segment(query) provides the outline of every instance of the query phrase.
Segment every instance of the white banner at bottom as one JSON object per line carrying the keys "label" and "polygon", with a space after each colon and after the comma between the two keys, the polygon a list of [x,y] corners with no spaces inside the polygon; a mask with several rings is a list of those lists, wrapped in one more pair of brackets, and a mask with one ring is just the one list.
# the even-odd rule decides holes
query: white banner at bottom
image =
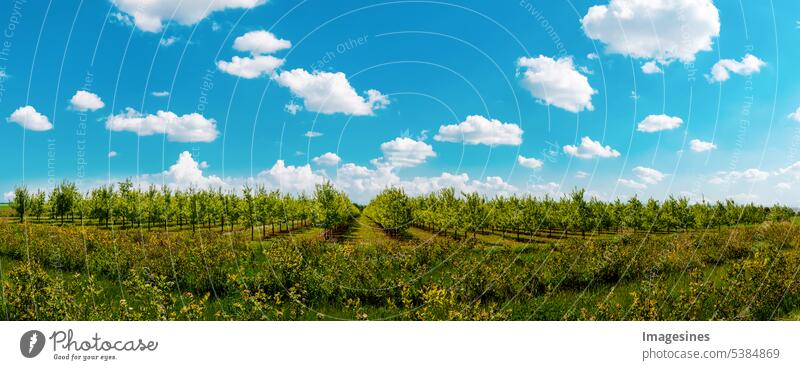
{"label": "white banner at bottom", "polygon": [[703,368],[750,369],[755,367],[774,369],[800,369],[800,323],[790,322],[446,322],[429,323],[408,322],[1,322],[0,327],[0,369],[160,369],[174,366],[189,369],[252,368],[299,369],[453,369],[560,368],[683,369]]}

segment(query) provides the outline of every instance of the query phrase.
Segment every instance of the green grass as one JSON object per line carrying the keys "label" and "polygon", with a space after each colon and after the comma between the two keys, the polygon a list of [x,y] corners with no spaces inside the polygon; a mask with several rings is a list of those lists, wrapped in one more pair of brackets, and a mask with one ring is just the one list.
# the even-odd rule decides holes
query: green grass
{"label": "green grass", "polygon": [[[337,266],[321,266],[303,271],[303,276],[293,278],[313,282],[316,274],[331,280],[331,284],[350,284],[357,290],[361,273],[366,285],[376,289],[380,286],[397,289],[398,280],[421,287],[446,286],[456,289],[462,284],[479,284],[479,289],[490,288],[494,281],[461,281],[453,277],[472,279],[471,268],[495,268],[494,277],[506,278],[506,269],[514,269],[516,275],[528,267],[532,278],[538,271],[534,268],[543,264],[562,248],[561,240],[541,235],[516,239],[516,234],[485,233],[466,240],[453,240],[450,235],[439,235],[414,227],[401,237],[389,237],[368,218],[361,216],[351,228],[336,238],[336,243],[321,243],[316,247],[324,250],[311,252],[318,258],[334,255],[343,258],[343,269],[367,266],[357,271],[337,270]],[[497,301],[500,309],[508,309],[512,320],[561,320],[566,315],[573,318],[578,317],[581,309],[594,308],[603,303],[625,307],[631,304],[633,295],[641,290],[644,278],[610,281],[592,280],[578,287],[552,285],[535,294],[510,294]],[[409,310],[398,306],[398,301],[346,298],[339,300],[314,300],[310,298],[302,302],[303,312],[291,317],[306,320],[329,319],[401,319]],[[270,256],[283,240],[322,240],[323,231],[312,226],[281,233],[263,240],[250,241],[246,244],[251,256],[238,261],[243,273],[250,279],[272,279],[273,269],[278,265],[277,274],[283,274],[279,268],[285,255]],[[207,320],[219,319],[219,312],[234,312],[241,301],[237,293],[220,290],[214,292],[192,292],[196,295],[211,294],[203,316]],[[110,310],[120,310],[120,302],[127,295],[116,275],[97,276],[98,285],[104,290],[95,304],[103,304]],[[690,288],[689,276],[683,271],[669,271],[654,277],[674,296]],[[701,271],[702,279],[720,284],[735,261],[724,261],[719,265],[708,264]],[[443,257],[429,257],[432,264],[402,259],[406,257],[423,258],[413,253],[442,244],[454,245]],[[6,282],[9,269],[26,262],[0,255],[0,281]],[[64,279],[67,284],[86,276],[46,266],[46,274]],[[607,240],[617,236],[612,234],[593,235],[584,239],[579,235],[567,234],[560,237],[579,243]],[[380,264],[385,256],[387,264],[399,259],[401,266],[415,266],[420,270],[402,271]],[[778,319],[800,319],[800,308],[783,313]],[[791,257],[800,253],[799,249],[788,247],[783,253]],[[184,291],[175,290],[171,292],[175,301],[181,302]],[[337,280],[338,273],[356,280]],[[339,295],[357,291],[347,288]],[[757,242],[752,247],[760,247],[766,242]],[[306,285],[305,290],[319,288]],[[260,231],[256,230],[256,239],[260,238]],[[245,232],[230,235],[249,235]],[[351,294],[355,298],[365,295]]]}

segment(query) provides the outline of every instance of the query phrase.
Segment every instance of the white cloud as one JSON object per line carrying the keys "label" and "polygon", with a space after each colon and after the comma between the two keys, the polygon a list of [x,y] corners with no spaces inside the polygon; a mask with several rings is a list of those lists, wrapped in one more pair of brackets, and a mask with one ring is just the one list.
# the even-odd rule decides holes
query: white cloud
{"label": "white cloud", "polygon": [[638,190],[642,190],[647,188],[647,186],[634,180],[624,179],[618,179],[619,184],[632,189]]}
{"label": "white cloud", "polygon": [[394,171],[392,166],[373,161],[376,167],[372,169],[350,163],[342,165],[337,171],[337,175],[333,182],[339,188],[344,190],[354,200],[360,202],[366,202],[388,186],[397,186],[402,188],[410,195],[426,194],[446,188],[451,187],[455,189],[456,193],[462,192],[478,192],[487,196],[502,195],[518,192],[517,188],[505,182],[502,178],[490,176],[483,180],[471,180],[467,174],[453,174],[445,172],[438,176],[426,177],[418,177],[408,180],[401,180]]}
{"label": "white cloud", "polygon": [[222,179],[216,176],[204,176],[201,166],[193,157],[191,153],[187,151],[183,151],[180,155],[176,163],[170,166],[168,170],[163,172],[163,181],[173,188],[178,188],[183,189],[191,187],[208,189],[213,188],[224,187],[225,183]]}
{"label": "white cloud", "polygon": [[571,57],[565,57],[556,60],[545,56],[541,56],[534,58],[523,57],[518,59],[517,67],[524,70],[522,84],[536,98],[547,104],[575,113],[585,110],[594,110],[590,97],[598,92],[591,87],[586,76],[576,70]]}
{"label": "white cloud", "polygon": [[120,12],[115,12],[111,14],[109,19],[109,23],[117,23],[122,24],[128,26],[134,26],[134,24],[133,19],[129,16]]}
{"label": "white cloud", "polygon": [[757,182],[766,180],[770,175],[769,173],[755,168],[751,168],[743,171],[730,171],[728,172],[722,171],[718,173],[708,182],[712,184],[731,184],[743,180],[749,182]]}
{"label": "white cloud", "polygon": [[172,112],[158,111],[156,115],[145,115],[127,107],[125,112],[117,115],[109,116],[106,122],[106,128],[112,131],[127,131],[135,133],[142,137],[157,134],[166,134],[169,141],[178,142],[213,142],[217,137],[218,133],[215,119],[208,119],[197,113],[193,113],[179,116]]}
{"label": "white cloud", "polygon": [[264,76],[272,75],[276,69],[283,65],[284,60],[270,55],[256,55],[251,57],[245,57],[233,56],[230,62],[226,61],[217,61],[217,67],[224,72],[239,77],[247,79],[252,79]]}
{"label": "white cloud", "polygon": [[249,52],[254,55],[271,54],[281,50],[291,48],[292,44],[290,41],[278,38],[273,34],[264,30],[259,30],[257,31],[252,31],[236,38],[233,46],[237,51]]}
{"label": "white cloud", "polygon": [[341,159],[336,153],[328,152],[320,156],[313,158],[313,162],[318,165],[323,166],[335,166],[340,163]]}
{"label": "white cloud", "polygon": [[96,111],[106,106],[99,96],[93,93],[82,90],[78,90],[75,94],[70,100],[71,105],[71,109],[82,112],[91,111]]}
{"label": "white cloud", "polygon": [[335,185],[347,193],[354,201],[367,203],[373,197],[387,187],[394,185],[398,185],[400,181],[399,177],[395,174],[390,166],[378,164],[375,169],[371,169],[351,163],[347,163],[339,167],[333,180]]}
{"label": "white cloud", "polygon": [[432,147],[432,146],[426,143],[405,137],[399,137],[391,141],[381,144],[380,148],[383,153],[383,159],[390,165],[395,168],[410,167],[414,167],[424,163],[428,158],[437,156]]}
{"label": "white cloud", "polygon": [[669,116],[662,114],[657,115],[650,115],[638,124],[637,131],[649,133],[675,129],[679,127],[683,122],[682,118]]}
{"label": "white cloud", "polygon": [[388,98],[376,90],[368,90],[366,98],[359,95],[350,84],[344,73],[338,72],[334,73],[315,71],[311,74],[303,69],[295,69],[290,71],[284,71],[274,77],[278,84],[288,88],[296,96],[303,99],[305,108],[310,111],[325,114],[343,113],[348,115],[359,116],[373,115],[375,110],[383,109],[390,104]]}
{"label": "white cloud", "polygon": [[616,181],[621,185],[636,190],[644,190],[650,185],[655,185],[661,182],[666,176],[666,175],[659,171],[654,169],[640,166],[636,166],[632,171],[638,179],[638,181],[634,180],[621,178]]}
{"label": "white cloud", "polygon": [[599,59],[599,55],[596,53],[591,53],[587,54],[587,59],[592,60],[597,60]]}
{"label": "white cloud", "polygon": [[796,122],[800,122],[800,107],[798,107],[796,111],[788,115],[788,118]]}
{"label": "white cloud", "polygon": [[268,170],[263,171],[258,174],[258,179],[266,181],[273,187],[283,191],[297,193],[304,192],[308,194],[312,193],[316,184],[325,183],[325,177],[312,171],[310,165],[298,166],[287,166],[283,160],[279,160]]}
{"label": "white cloud", "polygon": [[708,77],[710,82],[722,82],[728,80],[730,77],[730,73],[746,76],[759,72],[760,70],[766,63],[754,56],[748,53],[743,57],[741,61],[737,61],[732,59],[723,59],[714,64],[711,70],[711,76]]}
{"label": "white cloud", "polygon": [[775,185],[776,190],[777,189],[782,190],[791,190],[792,186],[792,184],[785,182],[781,182]]}
{"label": "white cloud", "polygon": [[664,72],[662,70],[655,61],[648,61],[641,66],[642,71],[646,74],[655,74]]}
{"label": "white cloud", "polygon": [[538,169],[542,168],[544,162],[540,160],[535,158],[527,158],[521,155],[520,154],[517,158],[518,163],[522,166],[525,167],[533,169]]}
{"label": "white cloud", "polygon": [[250,9],[263,4],[268,0],[193,0],[189,1],[181,0],[111,0],[121,11],[126,13],[133,18],[133,23],[140,29],[147,32],[159,32],[162,28],[162,23],[171,19],[182,25],[193,25],[207,17],[210,13],[230,9]]}
{"label": "white cloud", "polygon": [[720,28],[719,13],[711,0],[612,0],[606,5],[591,6],[581,22],[584,31],[589,38],[603,42],[610,53],[615,53],[637,58],[657,60],[663,64],[677,59],[683,62],[693,62],[697,53],[711,50],[712,40],[719,35]]}
{"label": "white cloud", "polygon": [[6,201],[9,202],[13,201],[15,197],[15,195],[14,191],[7,191],[9,192],[5,192],[3,196]]}
{"label": "white cloud", "polygon": [[302,106],[301,106],[293,101],[291,101],[285,105],[284,110],[288,113],[292,115],[296,115],[298,112],[302,110]]}
{"label": "white cloud", "polygon": [[446,188],[452,187],[457,192],[477,192],[487,196],[504,195],[519,191],[516,187],[505,182],[502,178],[490,176],[483,181],[477,180],[471,180],[467,174],[453,174],[445,172],[439,176],[431,177],[417,177],[408,181],[402,181],[399,185],[412,195],[426,194]]}
{"label": "white cloud", "polygon": [[112,158],[117,157],[118,153],[117,152],[112,150],[113,151],[109,151],[107,155],[109,157],[107,158]]}
{"label": "white cloud", "polygon": [[716,149],[717,147],[714,143],[702,141],[697,139],[694,139],[690,141],[690,149],[695,152],[704,152]]}
{"label": "white cloud", "polygon": [[506,195],[518,191],[516,187],[505,182],[501,177],[493,176],[488,176],[485,181],[473,180],[470,184],[471,188],[476,192],[490,196],[497,195]]}
{"label": "white cloud", "polygon": [[564,193],[560,189],[561,187],[558,183],[552,182],[541,184],[534,184],[528,185],[526,190],[531,194],[539,196],[548,195],[552,197],[557,198],[564,196]]}
{"label": "white cloud", "polygon": [[584,179],[588,177],[589,175],[589,173],[582,171],[577,171],[575,174],[575,178],[578,179]]}
{"label": "white cloud", "polygon": [[323,136],[323,134],[319,132],[313,131],[307,131],[304,135],[305,137],[312,138],[319,137]]}
{"label": "white cloud", "polygon": [[800,161],[798,161],[786,167],[782,168],[780,168],[777,172],[777,174],[784,175],[788,174],[796,179],[800,179]]}
{"label": "white cloud", "polygon": [[152,96],[157,97],[166,97],[170,95],[171,94],[167,91],[155,91],[151,93]]}
{"label": "white cloud", "polygon": [[596,157],[603,158],[608,158],[619,157],[620,153],[607,145],[603,146],[599,141],[595,141],[588,137],[582,137],[580,146],[567,145],[563,147],[565,153],[572,156],[583,159],[591,159]]}
{"label": "white cloud", "polygon": [[481,144],[488,145],[521,145],[523,131],[517,124],[511,123],[504,123],[496,119],[488,119],[482,116],[477,115],[467,116],[465,121],[458,124],[446,125],[440,126],[438,133],[434,136],[434,140],[445,142],[462,142],[473,145]]}
{"label": "white cloud", "polygon": [[162,38],[159,40],[160,46],[167,47],[171,46],[176,43],[179,39],[175,36],[171,36],[166,38]]}
{"label": "white cloud", "polygon": [[7,119],[8,122],[16,123],[28,130],[35,131],[47,131],[52,129],[53,126],[45,115],[38,113],[35,108],[31,106],[25,106],[17,109]]}
{"label": "white cloud", "polygon": [[633,169],[634,174],[644,183],[650,185],[655,185],[661,182],[666,176],[666,175],[659,171],[654,169],[640,166],[638,166]]}

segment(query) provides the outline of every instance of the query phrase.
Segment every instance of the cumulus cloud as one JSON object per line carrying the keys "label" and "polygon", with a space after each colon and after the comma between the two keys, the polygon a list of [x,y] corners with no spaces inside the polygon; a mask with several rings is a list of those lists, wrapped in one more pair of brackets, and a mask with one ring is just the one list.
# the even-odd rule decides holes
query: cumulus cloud
{"label": "cumulus cloud", "polygon": [[159,111],[154,115],[144,115],[131,108],[127,108],[125,112],[117,115],[108,116],[106,123],[106,128],[111,131],[126,131],[135,133],[140,136],[148,136],[156,134],[166,134],[169,141],[178,142],[212,142],[218,137],[215,119],[208,119],[197,113],[193,113],[179,116],[172,112]]}
{"label": "cumulus cloud", "polygon": [[637,131],[649,133],[675,129],[679,127],[683,122],[682,118],[669,116],[662,114],[657,115],[650,115],[638,124]]}
{"label": "cumulus cloud", "polygon": [[8,191],[3,194],[4,199],[8,202],[14,201],[15,195],[14,191]]}
{"label": "cumulus cloud", "polygon": [[252,79],[264,76],[272,75],[276,69],[283,65],[284,60],[270,55],[257,55],[250,57],[245,57],[233,56],[231,61],[217,61],[217,67],[224,72],[239,77],[247,79]]}
{"label": "cumulus cloud", "polygon": [[571,57],[555,59],[540,55],[539,57],[533,58],[523,57],[518,59],[517,66],[523,70],[522,85],[536,98],[547,104],[575,113],[594,109],[591,100],[592,95],[598,93],[590,85],[587,77],[576,70]]}
{"label": "cumulus cloud", "polygon": [[394,168],[410,167],[414,167],[424,163],[429,158],[437,156],[432,147],[432,146],[424,142],[405,137],[399,137],[391,141],[381,144],[380,148],[383,154],[383,160]]}
{"label": "cumulus cloud", "polygon": [[126,26],[134,26],[134,24],[133,19],[129,16],[120,12],[115,12],[110,15],[109,19],[109,23],[115,23],[122,24]]}
{"label": "cumulus cloud", "polygon": [[496,119],[488,119],[479,115],[467,116],[466,121],[456,124],[440,126],[438,133],[434,136],[434,140],[445,142],[461,142],[473,145],[481,144],[488,145],[521,145],[523,131],[517,124],[511,123],[504,123]]}
{"label": "cumulus cloud", "polygon": [[637,166],[632,170],[637,177],[644,183],[650,185],[655,185],[661,182],[666,176],[666,175],[659,171],[654,169],[640,166]]}
{"label": "cumulus cloud", "polygon": [[717,147],[714,143],[702,141],[697,139],[694,139],[690,141],[690,149],[695,152],[704,152],[716,149]]}
{"label": "cumulus cloud", "polygon": [[320,156],[313,158],[313,162],[318,165],[323,166],[335,166],[340,163],[341,159],[336,153],[328,152]]}
{"label": "cumulus cloud", "polygon": [[164,47],[168,47],[173,45],[174,44],[179,40],[178,38],[174,36],[169,36],[171,37],[162,38],[159,40],[159,44]]}
{"label": "cumulus cloud", "polygon": [[443,189],[452,187],[457,192],[477,192],[487,196],[506,195],[520,190],[514,186],[509,184],[499,177],[488,176],[483,180],[471,180],[468,174],[455,174],[444,172],[437,176],[423,177],[415,177],[409,180],[401,180],[390,165],[372,161],[377,166],[373,169],[350,163],[342,165],[337,171],[336,178],[332,180],[337,187],[344,190],[354,200],[360,202],[366,202],[387,187],[392,186],[402,187],[409,195],[425,194]]}
{"label": "cumulus cloud", "polygon": [[7,122],[17,123],[25,129],[33,131],[47,131],[52,129],[53,127],[48,118],[44,115],[36,111],[37,110],[33,107],[29,105],[21,107],[16,110],[7,118]]}
{"label": "cumulus cloud", "polygon": [[654,169],[641,166],[636,166],[632,171],[639,181],[635,180],[621,178],[616,181],[621,185],[636,190],[644,190],[650,185],[655,185],[661,182],[666,176],[666,175],[659,171]]}
{"label": "cumulus cloud", "polygon": [[91,111],[96,111],[106,106],[99,96],[93,93],[82,90],[78,90],[75,94],[70,100],[71,105],[70,106],[71,109],[82,112]]}
{"label": "cumulus cloud", "polygon": [[151,93],[152,96],[157,97],[166,97],[170,95],[171,94],[167,91],[155,91]]}
{"label": "cumulus cloud", "polygon": [[345,74],[340,72],[333,73],[316,71],[310,73],[303,69],[296,69],[289,71],[284,71],[274,77],[275,81],[282,86],[286,87],[297,97],[303,99],[305,108],[310,111],[325,114],[343,113],[347,115],[360,116],[373,115],[375,110],[382,109],[389,105],[389,99],[377,90],[367,90],[367,97],[360,96],[350,84]]}
{"label": "cumulus cloud", "polygon": [[229,9],[250,9],[263,4],[268,0],[194,0],[190,1],[178,0],[161,0],[157,1],[147,0],[111,0],[120,10],[133,18],[133,22],[137,28],[147,32],[159,32],[162,28],[163,22],[171,19],[182,25],[193,25],[204,19],[213,12]]}
{"label": "cumulus cloud", "polygon": [[714,184],[732,184],[740,181],[741,180],[748,182],[756,182],[763,181],[769,178],[770,174],[769,173],[755,168],[751,168],[743,171],[728,171],[730,172],[722,171],[718,172],[713,178],[709,180],[709,183]]}
{"label": "cumulus cloud", "polygon": [[582,137],[580,146],[567,145],[563,147],[564,152],[569,155],[582,159],[591,159],[596,157],[603,158],[610,158],[619,157],[620,153],[609,146],[608,145],[604,146],[598,141],[594,141],[589,137]]}
{"label": "cumulus cloud", "polygon": [[662,70],[655,61],[648,61],[641,66],[642,71],[646,74],[655,74],[664,72]]}
{"label": "cumulus cloud", "polygon": [[272,187],[288,192],[299,193],[303,192],[309,194],[313,192],[316,184],[320,184],[325,182],[325,177],[318,173],[312,171],[310,165],[298,166],[287,166],[283,160],[278,160],[270,169],[262,171],[258,175],[258,180],[265,181]]}
{"label": "cumulus cloud", "polygon": [[193,158],[191,153],[187,151],[183,151],[179,156],[178,160],[165,171],[162,173],[164,182],[173,188],[185,189],[190,187],[207,189],[212,188],[224,187],[225,183],[222,179],[216,176],[207,176],[203,175],[203,169],[200,164]]}
{"label": "cumulus cloud", "polygon": [[788,118],[796,122],[800,122],[800,107],[798,107],[796,111],[788,115]]}
{"label": "cumulus cloud", "polygon": [[400,180],[389,165],[379,164],[373,169],[351,163],[347,163],[339,167],[336,173],[336,177],[332,180],[336,186],[344,191],[354,200],[358,202],[367,202],[373,197],[387,187],[392,186],[396,186],[400,184]]}
{"label": "cumulus cloud", "polygon": [[708,78],[710,82],[722,82],[728,80],[730,77],[730,73],[746,76],[759,72],[760,70],[766,63],[754,56],[748,53],[743,57],[741,61],[737,61],[732,59],[723,59],[714,64],[711,70],[711,76]]}
{"label": "cumulus cloud", "polygon": [[786,167],[782,168],[780,168],[777,172],[777,174],[784,175],[789,175],[795,178],[796,179],[800,179],[800,161],[798,161]]}
{"label": "cumulus cloud", "polygon": [[444,171],[440,176],[428,177],[417,177],[408,181],[403,181],[399,184],[411,195],[426,194],[446,188],[453,188],[458,192],[477,192],[489,196],[510,194],[519,190],[515,187],[505,182],[502,178],[493,176],[487,177],[484,181],[478,180],[471,180],[467,174],[452,174]]}
{"label": "cumulus cloud", "polygon": [[113,151],[109,151],[107,155],[109,157],[107,158],[112,158],[117,157],[118,153],[117,152],[112,150]]}
{"label": "cumulus cloud", "polygon": [[521,166],[533,169],[538,169],[542,168],[544,162],[540,160],[535,158],[527,158],[521,155],[517,156],[517,161]]}
{"label": "cumulus cloud", "polygon": [[577,171],[575,174],[575,178],[578,179],[584,179],[588,177],[589,175],[590,174],[584,171]]}
{"label": "cumulus cloud", "polygon": [[618,179],[619,184],[632,189],[639,190],[643,190],[647,188],[645,184],[638,182],[634,180],[626,179]]}
{"label": "cumulus cloud", "polygon": [[237,51],[249,52],[254,55],[271,54],[281,50],[291,48],[292,44],[289,40],[280,39],[270,32],[263,30],[259,30],[257,31],[252,31],[236,38],[233,46]]}
{"label": "cumulus cloud", "polygon": [[288,113],[292,115],[296,115],[298,112],[302,110],[302,106],[301,106],[293,101],[291,101],[285,105],[284,110]]}
{"label": "cumulus cloud", "polygon": [[319,132],[313,131],[308,131],[303,135],[306,137],[310,138],[314,138],[323,136],[323,134]]}
{"label": "cumulus cloud", "polygon": [[271,33],[263,30],[249,32],[236,38],[233,46],[237,51],[249,52],[252,56],[245,57],[233,56],[231,61],[218,61],[217,66],[221,71],[241,78],[250,79],[258,78],[264,76],[272,76],[275,71],[284,64],[285,60],[266,54],[270,54],[291,47],[291,42],[287,40],[279,39]]}
{"label": "cumulus cloud", "polygon": [[673,60],[679,60],[686,63],[694,61],[697,53],[711,50],[713,39],[719,36],[720,29],[719,12],[711,0],[661,0],[655,1],[633,0],[612,0],[606,5],[591,6],[581,21],[585,33],[589,38],[603,42],[606,46],[608,52],[644,59],[653,59],[663,63],[668,63]]}

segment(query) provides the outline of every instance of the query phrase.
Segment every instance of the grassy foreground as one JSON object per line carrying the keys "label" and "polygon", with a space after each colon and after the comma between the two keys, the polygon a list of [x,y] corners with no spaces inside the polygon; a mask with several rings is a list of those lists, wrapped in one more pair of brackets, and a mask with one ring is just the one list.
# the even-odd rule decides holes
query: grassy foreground
{"label": "grassy foreground", "polygon": [[10,320],[291,320],[341,319],[400,320],[765,320],[797,317],[800,296],[799,271],[800,226],[787,222],[767,222],[761,225],[667,234],[622,233],[587,237],[534,235],[520,237],[486,232],[460,241],[413,227],[403,236],[390,237],[363,215],[347,232],[323,241],[321,229],[308,228],[258,241],[248,241],[246,232],[106,230],[94,227],[57,227],[0,220],[0,272],[3,280],[0,318]]}

